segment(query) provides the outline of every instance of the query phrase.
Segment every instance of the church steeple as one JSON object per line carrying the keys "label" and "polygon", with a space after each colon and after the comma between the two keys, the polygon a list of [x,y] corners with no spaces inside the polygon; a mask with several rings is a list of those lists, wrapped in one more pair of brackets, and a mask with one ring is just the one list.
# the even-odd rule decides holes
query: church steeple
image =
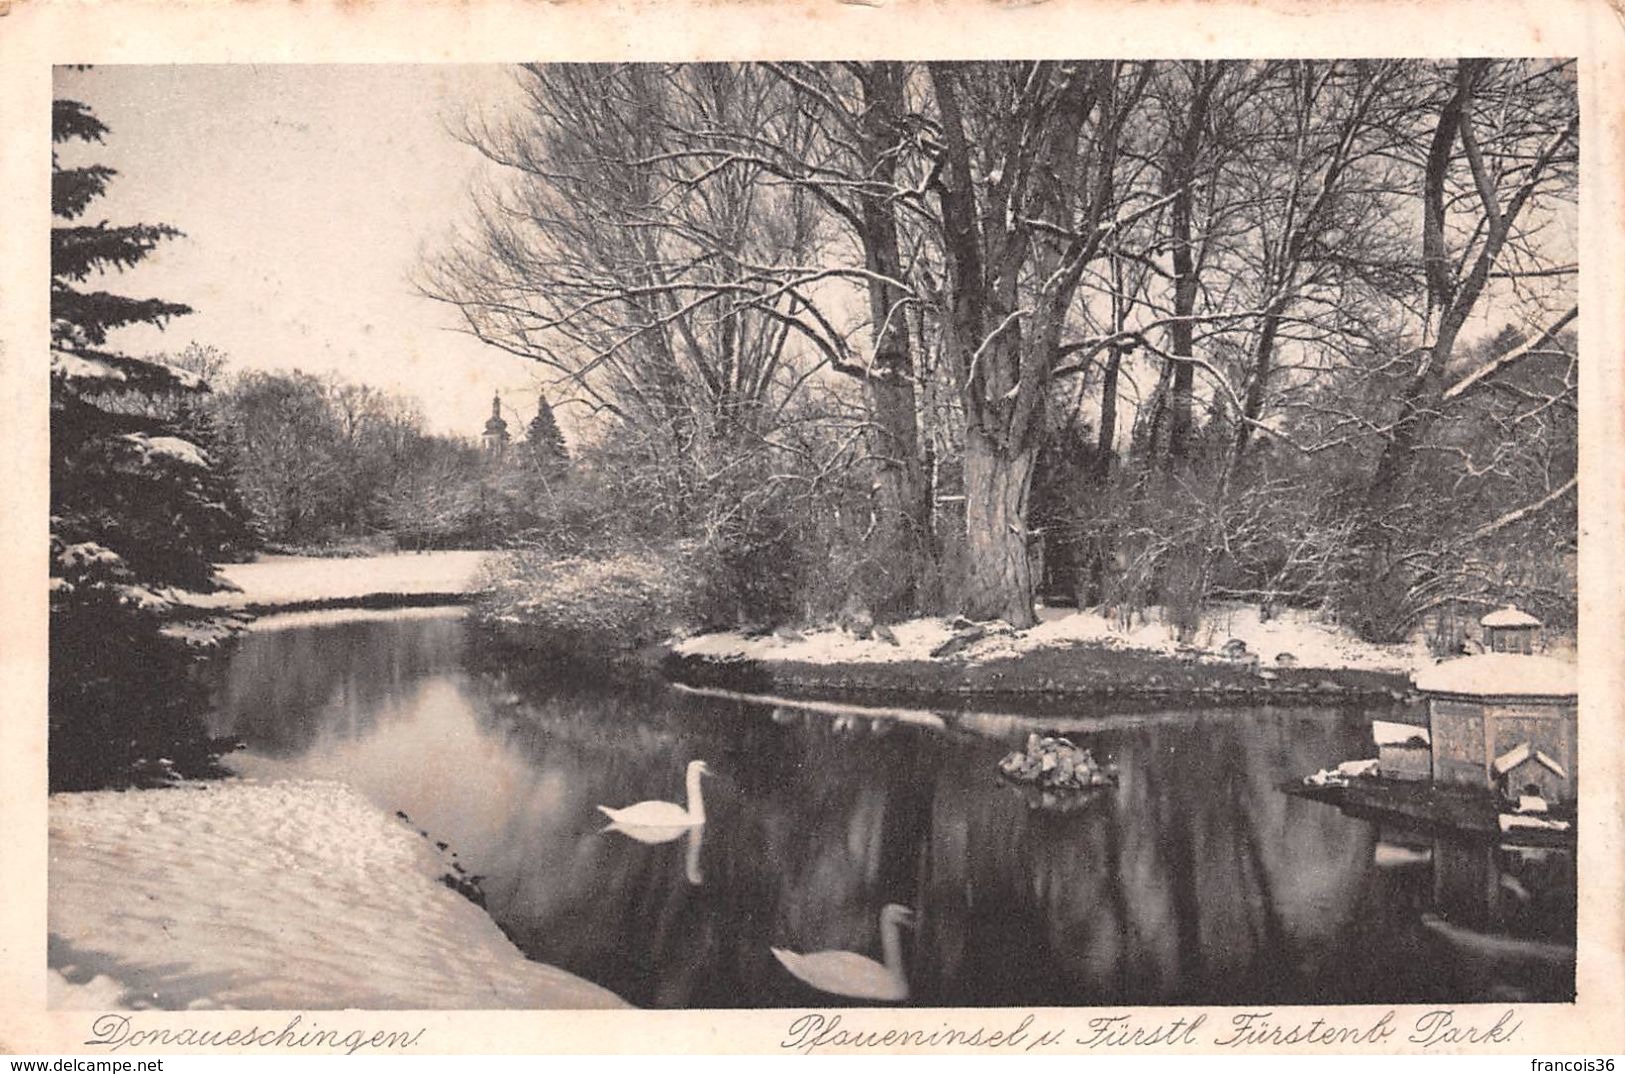
{"label": "church steeple", "polygon": [[499,455],[503,453],[510,439],[507,424],[501,415],[500,393],[493,395],[491,416],[485,424],[482,440],[488,453]]}

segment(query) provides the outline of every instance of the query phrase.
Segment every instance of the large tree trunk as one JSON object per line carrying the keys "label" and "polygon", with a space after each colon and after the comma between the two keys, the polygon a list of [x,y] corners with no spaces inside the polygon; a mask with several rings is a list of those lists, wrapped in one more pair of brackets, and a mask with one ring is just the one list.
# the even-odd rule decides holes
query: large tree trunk
{"label": "large tree trunk", "polygon": [[[878,522],[876,537],[890,573],[873,597],[873,611],[883,622],[940,610],[938,555],[932,524],[932,491],[920,451],[914,363],[905,304],[909,295],[898,285],[905,273],[899,243],[895,204],[889,198],[861,196],[861,238],[870,279],[867,286],[873,350],[866,390],[871,420],[868,438],[871,455],[877,460]],[[872,64],[862,81],[865,105],[862,122],[865,171],[883,186],[894,182],[896,132],[905,112],[904,73],[899,63]]]}
{"label": "large tree trunk", "polygon": [[[1188,456],[1192,419],[1194,379],[1194,366],[1187,361],[1174,365],[1168,402],[1168,439],[1164,467],[1169,473],[1183,471]],[[1187,214],[1183,231],[1183,244],[1175,247],[1173,262],[1178,279],[1175,284],[1174,315],[1179,318],[1171,327],[1171,351],[1179,358],[1192,358],[1194,338],[1193,324],[1189,319],[1194,313],[1196,294],[1194,262],[1189,249],[1189,223]],[[1177,221],[1181,215],[1176,210],[1175,241],[1182,231]]]}
{"label": "large tree trunk", "polygon": [[[962,607],[974,618],[1000,617],[1021,628],[1034,624],[1032,566],[1028,557],[1028,503],[1037,446],[1043,436],[1045,402],[1059,354],[1059,336],[1085,264],[1095,255],[1104,234],[1118,116],[1110,84],[1120,69],[1109,65],[1079,68],[1042,62],[999,70],[936,62],[927,66],[939,109],[941,157],[928,184],[940,199],[948,300],[943,324],[946,370],[957,385],[966,425],[964,456],[967,558]],[[1095,182],[1078,182],[1078,149],[1083,126],[1103,99],[1102,137],[1094,149]],[[1062,242],[1037,239],[1029,215],[1066,220],[1080,232]],[[966,94],[985,123],[968,125],[961,109],[962,79]]]}
{"label": "large tree trunk", "polygon": [[1363,517],[1353,539],[1359,554],[1362,584],[1355,614],[1355,629],[1367,640],[1397,641],[1408,628],[1408,594],[1415,578],[1402,559],[1405,544],[1391,518],[1409,486],[1417,448],[1430,430],[1444,365],[1450,359],[1459,329],[1478,294],[1462,292],[1452,274],[1445,236],[1446,188],[1450,161],[1463,114],[1470,100],[1472,67],[1465,60],[1458,67],[1455,93],[1444,105],[1431,142],[1423,182],[1423,256],[1430,312],[1438,310],[1438,335],[1400,395],[1396,418],[1365,492]]}
{"label": "large tree trunk", "polygon": [[963,591],[963,612],[969,619],[1003,619],[1019,629],[1035,625],[1032,573],[1028,550],[1027,510],[1035,453],[1029,449],[1009,455],[987,436],[974,429],[967,431],[964,462],[967,559]]}
{"label": "large tree trunk", "polygon": [[870,452],[876,457],[877,509],[876,547],[882,550],[891,574],[875,591],[872,611],[880,622],[893,621],[940,610],[941,597],[937,566],[938,554],[932,520],[932,490],[917,447],[915,391],[911,382],[871,379],[865,383],[872,421],[869,434]]}
{"label": "large tree trunk", "polygon": [[[1103,488],[1113,471],[1117,425],[1118,384],[1124,349],[1121,345],[1113,345],[1109,351],[1105,365],[1101,393],[1095,478],[1098,486]],[[1112,284],[1111,304],[1112,312],[1111,329],[1114,334],[1123,333],[1127,326],[1127,317],[1135,301],[1126,294],[1123,261],[1114,247],[1110,260],[1110,272]]]}
{"label": "large tree trunk", "polygon": [[1262,412],[1273,358],[1273,352],[1279,329],[1280,319],[1277,309],[1272,309],[1265,317],[1255,349],[1252,373],[1237,428],[1231,466],[1239,466],[1246,453],[1252,437],[1253,423],[1257,422]]}
{"label": "large tree trunk", "polygon": [[[1178,185],[1172,211],[1175,322],[1170,326],[1171,349],[1176,358],[1194,358],[1194,317],[1198,295],[1196,257],[1193,250],[1192,217],[1194,194],[1191,186],[1206,96],[1199,91],[1174,174]],[[1187,495],[1178,483],[1194,469],[1189,450],[1193,424],[1194,366],[1187,360],[1174,365],[1168,397],[1167,451],[1156,486],[1162,505],[1171,505]],[[1181,542],[1172,548],[1158,575],[1162,603],[1170,610],[1180,641],[1189,642],[1197,632],[1203,600],[1201,551]]]}
{"label": "large tree trunk", "polygon": [[[1193,74],[1193,95],[1188,114],[1180,118],[1184,125],[1172,147],[1173,156],[1167,169],[1167,183],[1174,196],[1170,208],[1172,266],[1174,273],[1173,313],[1176,318],[1170,327],[1172,354],[1183,359],[1193,358],[1194,334],[1193,318],[1198,298],[1198,259],[1194,245],[1193,222],[1196,195],[1195,176],[1206,124],[1210,98],[1218,79],[1201,63]],[[1185,467],[1192,427],[1194,366],[1184,360],[1175,367],[1169,401],[1168,450],[1163,463],[1168,473],[1181,472]]]}
{"label": "large tree trunk", "polygon": [[1095,473],[1096,483],[1103,486],[1111,475],[1115,456],[1118,386],[1122,356],[1121,348],[1113,348],[1107,357],[1102,383]]}

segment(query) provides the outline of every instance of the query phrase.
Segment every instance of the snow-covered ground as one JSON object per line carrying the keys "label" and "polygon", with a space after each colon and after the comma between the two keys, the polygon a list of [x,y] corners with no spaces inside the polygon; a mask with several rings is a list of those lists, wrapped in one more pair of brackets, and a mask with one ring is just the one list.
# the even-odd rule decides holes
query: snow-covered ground
{"label": "snow-covered ground", "polygon": [[57,794],[49,800],[50,1005],[54,1008],[433,1009],[624,1008],[619,996],[559,969],[525,959],[483,910],[436,881],[446,868],[425,839],[339,783],[231,780],[162,790]]}
{"label": "snow-covered ground", "polygon": [[386,593],[407,595],[469,593],[480,588],[487,552],[454,550],[344,558],[264,556],[254,563],[222,565],[219,569],[224,578],[242,591],[187,595],[187,603],[203,607],[267,606],[363,598]]}
{"label": "snow-covered ground", "polygon": [[[1288,608],[1267,622],[1260,622],[1256,606],[1219,607],[1207,613],[1195,644],[1216,650],[1232,637],[1238,639],[1268,667],[1280,654],[1290,653],[1299,667],[1355,669],[1407,673],[1434,662],[1423,641],[1393,645],[1368,644],[1335,626],[1319,621],[1313,613]],[[798,641],[774,636],[748,637],[735,633],[706,634],[683,640],[675,647],[682,653],[719,657],[738,656],[757,660],[820,663],[883,663],[929,659],[930,652],[954,634],[947,620],[930,617],[894,625],[898,646],[876,638],[859,639],[835,627],[808,632]],[[1172,626],[1151,610],[1151,620],[1122,631],[1112,619],[1093,610],[1044,609],[1038,625],[1021,633],[995,633],[969,646],[953,659],[978,662],[1014,657],[1034,650],[1088,644],[1172,654],[1178,647]]]}

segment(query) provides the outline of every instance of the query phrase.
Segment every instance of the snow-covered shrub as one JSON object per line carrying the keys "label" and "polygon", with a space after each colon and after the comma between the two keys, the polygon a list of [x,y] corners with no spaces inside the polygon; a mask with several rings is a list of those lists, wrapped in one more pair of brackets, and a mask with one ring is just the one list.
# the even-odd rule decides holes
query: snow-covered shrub
{"label": "snow-covered shrub", "polygon": [[623,553],[600,557],[577,556],[558,558],[527,552],[513,553],[475,609],[476,618],[533,651],[580,661],[604,662],[663,639],[691,619],[696,582],[692,549],[680,548],[642,554]]}

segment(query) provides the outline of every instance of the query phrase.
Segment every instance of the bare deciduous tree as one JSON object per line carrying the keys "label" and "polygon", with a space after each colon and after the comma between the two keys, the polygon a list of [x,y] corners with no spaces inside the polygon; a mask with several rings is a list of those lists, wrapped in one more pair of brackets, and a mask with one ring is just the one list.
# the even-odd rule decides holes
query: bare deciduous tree
{"label": "bare deciduous tree", "polygon": [[940,116],[942,168],[932,181],[940,204],[946,272],[943,353],[948,371],[958,385],[966,423],[964,455],[968,568],[962,599],[968,614],[1027,626],[1034,622],[1032,577],[1028,553],[1028,501],[1046,397],[1055,372],[1071,352],[1065,333],[1083,272],[1123,223],[1114,183],[1120,130],[1143,91],[1147,72],[1129,63],[1037,64],[932,64],[929,69]]}

